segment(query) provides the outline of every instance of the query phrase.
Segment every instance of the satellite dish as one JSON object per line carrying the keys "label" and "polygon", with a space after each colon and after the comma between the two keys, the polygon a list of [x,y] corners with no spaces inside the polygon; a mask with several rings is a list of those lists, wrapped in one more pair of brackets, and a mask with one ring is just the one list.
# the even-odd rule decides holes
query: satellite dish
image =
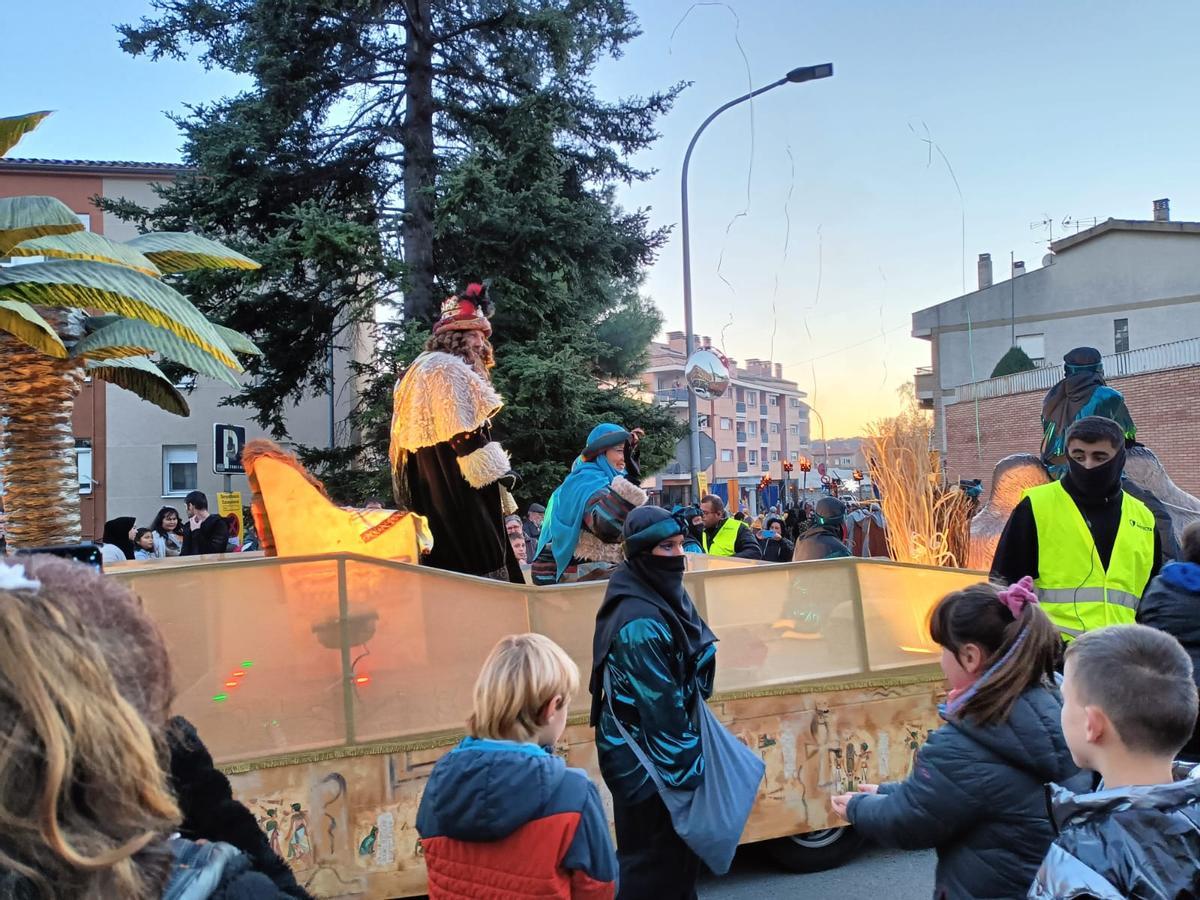
{"label": "satellite dish", "polygon": [[1047,267],[1053,265],[1055,262],[1055,253],[1048,253],[1043,257],[1042,262],[1042,267]]}
{"label": "satellite dish", "polygon": [[685,365],[685,379],[688,386],[696,396],[702,399],[716,399],[722,397],[728,389],[731,382],[730,374],[727,363],[721,355],[710,348],[696,350],[688,359]]}

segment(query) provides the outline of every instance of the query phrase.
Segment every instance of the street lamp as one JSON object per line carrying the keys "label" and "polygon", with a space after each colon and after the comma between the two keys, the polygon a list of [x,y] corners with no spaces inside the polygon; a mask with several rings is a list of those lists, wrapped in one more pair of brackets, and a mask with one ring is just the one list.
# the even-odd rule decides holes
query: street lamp
{"label": "street lamp", "polygon": [[[832,62],[819,65],[795,68],[777,81],[759,88],[724,104],[706,118],[694,134],[688,146],[683,163],[681,181],[682,213],[682,230],[686,355],[690,358],[695,349],[695,340],[692,311],[688,187],[688,174],[691,156],[695,146],[702,133],[715,118],[728,109],[785,84],[802,82],[830,77],[834,74]],[[693,391],[688,390],[688,403],[690,438],[689,445],[689,468],[694,502],[699,502],[699,463],[700,455],[697,399]]]}

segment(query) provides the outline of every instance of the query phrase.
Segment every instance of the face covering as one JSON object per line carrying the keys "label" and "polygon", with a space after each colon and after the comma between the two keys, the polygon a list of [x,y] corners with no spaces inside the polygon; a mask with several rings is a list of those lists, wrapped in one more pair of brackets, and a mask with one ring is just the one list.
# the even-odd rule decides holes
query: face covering
{"label": "face covering", "polygon": [[1068,460],[1070,478],[1073,484],[1085,496],[1098,499],[1112,495],[1119,487],[1126,459],[1126,450],[1122,447],[1108,462],[1089,470],[1073,459]]}
{"label": "face covering", "polygon": [[682,576],[686,570],[686,556],[658,556],[651,553],[643,554],[645,565],[649,568],[667,574],[672,574]]}

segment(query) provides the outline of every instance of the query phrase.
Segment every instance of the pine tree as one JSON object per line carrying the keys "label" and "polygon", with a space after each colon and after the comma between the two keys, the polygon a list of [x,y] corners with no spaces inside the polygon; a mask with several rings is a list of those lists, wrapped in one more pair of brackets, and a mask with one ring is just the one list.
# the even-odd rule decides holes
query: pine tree
{"label": "pine tree", "polygon": [[671,104],[680,87],[612,103],[597,98],[588,76],[603,55],[616,55],[638,32],[625,0],[155,0],[156,16],[122,28],[124,49],[157,57],[198,53],[205,63],[250,76],[254,85],[243,94],[190,110],[178,120],[185,137],[185,158],[197,171],[163,191],[164,205],[152,211],[115,204],[117,211],[156,229],[190,227],[236,236],[264,265],[250,292],[208,276],[202,293],[228,325],[253,332],[265,354],[250,371],[257,377],[234,401],[255,408],[260,422],[284,435],[286,401],[309,389],[323,390],[327,349],[350,324],[370,319],[377,304],[393,302],[403,292],[403,317],[380,330],[384,349],[356,421],[361,442],[309,458],[337,465],[345,492],[375,492],[385,483],[378,469],[347,470],[345,457],[386,458],[387,398],[395,368],[413,357],[441,299],[470,280],[490,276],[498,303],[496,381],[508,404],[496,424],[524,479],[518,497],[543,500],[565,471],[591,426],[607,418],[651,432],[644,451],[648,469],[667,460],[680,430],[667,413],[637,400],[629,386],[661,319],[637,292],[641,272],[664,240],[641,211],[625,212],[614,203],[614,185],[647,177],[628,160],[655,139],[654,122]]}
{"label": "pine tree", "polygon": [[994,378],[1036,369],[1036,365],[1022,348],[1014,346],[1003,355],[996,365],[990,377]]}

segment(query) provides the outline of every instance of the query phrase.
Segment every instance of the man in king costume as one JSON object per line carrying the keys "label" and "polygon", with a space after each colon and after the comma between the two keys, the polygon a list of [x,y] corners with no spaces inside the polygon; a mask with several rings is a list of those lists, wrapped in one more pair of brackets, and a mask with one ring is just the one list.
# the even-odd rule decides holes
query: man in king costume
{"label": "man in king costume", "polygon": [[428,518],[434,546],[424,562],[437,568],[521,584],[525,582],[505,528],[504,516],[517,508],[509,492],[517,480],[506,452],[491,436],[491,420],[504,403],[491,384],[489,370],[495,364],[490,343],[492,307],[484,285],[471,284],[463,294],[447,299],[424,350],[400,377],[394,390],[390,450],[396,504]]}

